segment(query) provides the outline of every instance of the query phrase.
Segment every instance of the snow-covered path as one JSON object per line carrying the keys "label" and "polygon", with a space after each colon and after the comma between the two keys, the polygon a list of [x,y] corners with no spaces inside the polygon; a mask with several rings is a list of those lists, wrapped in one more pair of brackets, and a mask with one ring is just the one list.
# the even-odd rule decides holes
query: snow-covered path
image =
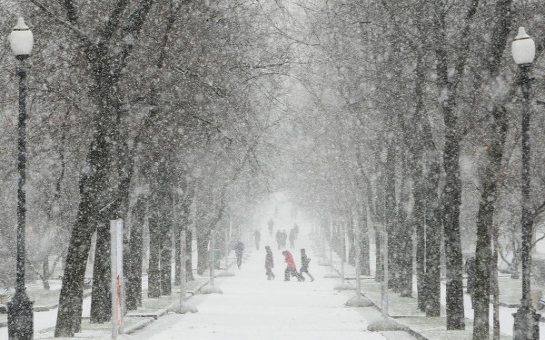
{"label": "snow-covered path", "polygon": [[[335,280],[322,278],[327,270],[317,265],[318,259],[312,252],[307,242],[303,243],[312,259],[310,271],[316,279],[314,282],[298,282],[294,278],[289,282],[284,282],[283,273],[285,266],[282,255],[268,234],[263,233],[263,241],[259,251],[253,250],[247,261],[243,263],[241,269],[232,268],[236,276],[216,280],[224,294],[217,294],[196,296],[189,301],[198,308],[198,313],[182,315],[170,314],[158,320],[143,330],[132,335],[131,339],[161,340],[168,339],[196,339],[200,340],[215,339],[261,339],[296,339],[300,340],[309,339],[315,340],[322,339],[385,339],[381,334],[366,331],[367,323],[360,311],[344,307],[346,295],[334,291]],[[264,245],[271,245],[274,254],[276,279],[271,281],[266,280],[264,265],[265,254]],[[301,245],[296,243],[296,248],[290,249],[299,267]]]}

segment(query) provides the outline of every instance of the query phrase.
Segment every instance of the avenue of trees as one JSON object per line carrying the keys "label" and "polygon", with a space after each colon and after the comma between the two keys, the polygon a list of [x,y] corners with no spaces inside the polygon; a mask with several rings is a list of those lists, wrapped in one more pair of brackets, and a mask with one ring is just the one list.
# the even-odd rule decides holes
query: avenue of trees
{"label": "avenue of trees", "polygon": [[[208,244],[212,231],[224,236],[227,227],[235,238],[254,227],[249,212],[276,190],[288,191],[294,203],[319,217],[319,226],[332,242],[340,239],[342,229],[360,245],[362,274],[371,276],[371,262],[377,261],[376,280],[381,279],[383,265],[379,257],[371,258],[370,244],[380,251],[379,232],[388,232],[390,289],[403,296],[418,296],[418,308],[431,317],[441,316],[440,287],[443,275],[447,287],[446,329],[464,329],[463,266],[467,253],[477,258],[474,339],[489,339],[490,302],[498,309],[497,264],[504,260],[515,277],[520,261],[520,116],[522,100],[517,80],[518,72],[508,49],[518,27],[523,25],[536,41],[537,53],[533,67],[531,140],[532,216],[535,228],[539,226],[545,206],[544,124],[545,65],[541,54],[545,46],[545,5],[541,1],[473,0],[263,1],[238,0],[230,1],[150,0],[80,1],[0,0],[0,21],[3,37],[8,35],[20,13],[34,32],[35,46],[30,60],[28,109],[28,204],[29,272],[47,288],[56,266],[64,268],[55,336],[71,336],[80,331],[85,272],[92,262],[91,322],[109,321],[109,220],[124,218],[128,309],[137,309],[142,295],[142,271],[147,270],[150,297],[172,294],[171,262],[203,273],[207,266]],[[1,286],[13,285],[15,231],[16,63],[6,43],[0,47],[1,114],[0,145],[1,208],[5,216],[0,225]],[[196,239],[198,263],[179,263],[180,231],[187,231],[187,246]],[[355,255],[353,243],[338,253]],[[499,338],[499,327],[494,325],[494,337]]]}
{"label": "avenue of trees", "polygon": [[[543,209],[542,137],[543,63],[541,55],[545,43],[543,23],[539,21],[545,10],[544,5],[536,1],[519,2],[511,1],[384,1],[356,1],[328,2],[322,6],[306,6],[303,11],[312,19],[309,44],[313,49],[312,63],[297,70],[306,80],[313,97],[296,108],[312,117],[314,124],[302,121],[298,130],[308,138],[305,155],[320,149],[320,156],[304,159],[297,165],[299,193],[305,188],[316,188],[300,196],[300,203],[322,215],[324,232],[334,241],[342,237],[340,225],[361,230],[360,249],[368,249],[369,238],[374,235],[378,254],[380,245],[376,231],[388,232],[390,287],[404,297],[414,294],[411,277],[416,274],[419,308],[432,318],[440,315],[440,282],[443,274],[446,286],[446,329],[464,329],[463,280],[463,261],[469,256],[476,256],[476,270],[474,339],[488,339],[492,328],[489,323],[490,303],[494,306],[494,338],[499,338],[497,267],[501,259],[508,264],[515,278],[520,270],[520,147],[522,96],[519,89],[518,70],[510,55],[510,45],[519,26],[525,26],[535,38],[538,53],[533,66],[531,142],[532,224],[538,229]],[[382,264],[377,256],[377,279],[380,279]],[[412,263],[406,254],[414,254],[414,273]],[[364,250],[364,260],[370,253]]]}

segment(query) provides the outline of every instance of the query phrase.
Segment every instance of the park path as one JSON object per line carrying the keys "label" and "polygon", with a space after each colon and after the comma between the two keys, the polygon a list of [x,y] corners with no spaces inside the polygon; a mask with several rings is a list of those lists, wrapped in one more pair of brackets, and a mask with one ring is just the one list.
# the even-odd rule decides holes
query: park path
{"label": "park path", "polygon": [[[324,339],[385,339],[384,335],[367,331],[367,320],[361,310],[347,308],[343,305],[347,299],[346,295],[332,290],[337,281],[323,277],[330,270],[317,265],[318,257],[313,254],[308,239],[302,234],[291,251],[299,267],[300,259],[300,247],[306,247],[309,258],[313,258],[309,269],[316,279],[313,283],[308,280],[299,283],[295,278],[285,283],[283,275],[285,266],[282,255],[269,235],[262,232],[262,240],[260,250],[256,250],[252,245],[246,243],[247,256],[240,269],[232,268],[235,276],[215,280],[224,294],[197,295],[187,303],[196,304],[198,313],[181,315],[169,314],[141,331],[131,335],[131,339],[159,340],[170,339],[256,339],[296,339],[300,340],[309,339],[315,340]],[[276,280],[266,280],[264,265],[265,245],[270,245],[274,254]],[[412,339],[407,333],[406,337],[397,335],[396,339]]]}

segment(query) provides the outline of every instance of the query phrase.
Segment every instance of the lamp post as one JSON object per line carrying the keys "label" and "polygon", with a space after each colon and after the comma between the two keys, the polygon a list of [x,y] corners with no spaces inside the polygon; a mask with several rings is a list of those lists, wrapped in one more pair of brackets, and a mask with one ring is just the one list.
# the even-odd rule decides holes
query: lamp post
{"label": "lamp post", "polygon": [[515,314],[514,331],[514,340],[528,340],[539,339],[539,321],[540,315],[536,313],[531,300],[531,285],[530,281],[531,269],[531,251],[533,231],[533,222],[530,199],[530,130],[530,81],[529,74],[535,55],[535,45],[533,40],[526,34],[524,27],[520,27],[516,37],[512,44],[512,55],[515,62],[520,67],[520,76],[519,80],[523,96],[523,106],[521,132],[522,147],[521,186],[521,198],[522,212],[521,217],[522,239],[521,251],[522,261],[522,294],[521,305]]}
{"label": "lamp post", "polygon": [[17,73],[19,77],[19,105],[18,128],[18,154],[17,158],[18,180],[17,207],[17,232],[16,279],[16,292],[12,299],[8,304],[8,333],[9,339],[25,340],[33,338],[33,314],[32,303],[26,294],[25,281],[25,234],[26,200],[25,184],[26,176],[26,81],[27,71],[25,65],[25,61],[29,56],[31,52],[33,44],[33,34],[24,22],[23,18],[19,18],[17,24],[14,28],[9,37],[10,46],[16,58],[21,62],[17,67]]}

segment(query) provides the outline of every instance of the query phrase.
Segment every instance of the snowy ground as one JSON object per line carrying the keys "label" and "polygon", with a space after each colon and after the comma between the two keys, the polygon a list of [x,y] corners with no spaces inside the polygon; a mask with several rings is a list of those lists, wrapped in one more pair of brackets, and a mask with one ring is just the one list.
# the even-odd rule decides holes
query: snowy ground
{"label": "snowy ground", "polygon": [[[323,260],[314,252],[309,239],[310,225],[300,222],[301,234],[294,249],[290,249],[299,267],[300,261],[300,248],[306,248],[308,254],[312,259],[310,270],[317,280],[313,282],[298,282],[294,279],[284,283],[283,274],[285,266],[281,252],[276,246],[274,239],[265,229],[261,230],[262,240],[260,250],[256,250],[251,241],[245,240],[248,255],[241,269],[230,267],[235,276],[215,279],[217,285],[224,294],[196,295],[186,303],[199,309],[198,313],[182,315],[170,313],[137,332],[122,337],[128,339],[194,339],[198,340],[215,339],[295,339],[299,340],[312,339],[332,339],[338,336],[343,339],[392,339],[399,340],[415,339],[405,332],[369,332],[367,326],[381,318],[380,312],[373,308],[345,308],[344,303],[354,295],[353,291],[339,293],[332,288],[339,284],[339,279],[325,279],[324,274],[331,274],[330,267],[318,266]],[[276,280],[266,281],[264,265],[264,245],[270,245],[274,252]],[[35,331],[54,327],[57,308],[47,312],[35,313]],[[507,336],[512,335],[513,313],[517,309],[501,307],[501,323],[502,333]],[[289,230],[292,224],[291,218],[277,219],[277,226]],[[466,318],[473,319],[469,296],[465,295]],[[440,336],[432,335],[430,339],[450,339],[449,331],[444,331]],[[7,339],[7,328],[3,327],[0,331],[0,340]],[[85,337],[89,339],[108,339],[110,335],[106,332],[101,336]],[[354,277],[352,266],[346,266],[346,277]],[[85,315],[89,313],[89,299],[85,299]],[[545,332],[541,332],[541,340],[545,340]],[[445,291],[443,286],[442,299],[444,304]],[[334,259],[335,266],[340,269],[338,261]],[[267,225],[265,221],[258,225]],[[541,323],[542,330],[545,325]]]}
{"label": "snowy ground", "polygon": [[[170,314],[158,320],[143,330],[131,335],[131,339],[161,340],[182,338],[203,340],[216,339],[276,339],[285,339],[312,340],[341,338],[346,340],[355,339],[385,339],[385,335],[367,331],[367,320],[376,318],[377,310],[369,309],[368,316],[360,309],[354,309],[343,307],[348,297],[333,290],[336,280],[322,278],[328,269],[317,265],[317,256],[309,255],[313,260],[310,269],[316,281],[297,282],[294,278],[289,282],[284,282],[283,273],[285,266],[280,250],[276,250],[272,237],[263,231],[260,251],[254,250],[240,270],[232,269],[237,276],[217,280],[224,294],[201,295],[193,298],[188,302],[198,307],[198,313],[182,315]],[[276,280],[266,281],[264,265],[265,252],[264,245],[270,245],[274,249]],[[311,248],[307,240],[302,239],[295,249],[290,249],[299,265],[299,249],[304,246],[308,253]],[[396,333],[395,339],[413,339],[407,333]]]}

